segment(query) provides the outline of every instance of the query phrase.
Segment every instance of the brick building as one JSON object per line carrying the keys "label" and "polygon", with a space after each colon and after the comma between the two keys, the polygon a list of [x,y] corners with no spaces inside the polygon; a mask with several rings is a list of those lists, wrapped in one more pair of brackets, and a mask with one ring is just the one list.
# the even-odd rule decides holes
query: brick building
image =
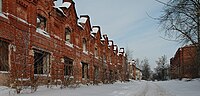
{"label": "brick building", "polygon": [[192,45],[188,45],[183,47],[182,47],[178,49],[173,58],[170,59],[170,65],[171,69],[170,70],[170,74],[172,79],[181,78],[196,78],[198,75],[198,67],[196,61],[195,63],[196,59],[195,60],[196,56],[196,47]]}
{"label": "brick building", "polygon": [[24,82],[34,83],[35,81],[45,84],[54,83],[58,81],[63,82],[73,79],[76,82],[80,82],[84,84],[89,83],[97,83],[101,82],[106,83],[112,82],[116,80],[124,80],[126,72],[124,67],[126,58],[125,55],[124,48],[120,48],[111,41],[106,34],[102,35],[101,32],[100,26],[91,26],[90,21],[90,17],[87,15],[83,15],[78,18],[75,8],[75,3],[71,0],[63,0],[62,5],[58,6],[54,6],[54,0],[0,0],[0,85],[11,84],[24,84]]}

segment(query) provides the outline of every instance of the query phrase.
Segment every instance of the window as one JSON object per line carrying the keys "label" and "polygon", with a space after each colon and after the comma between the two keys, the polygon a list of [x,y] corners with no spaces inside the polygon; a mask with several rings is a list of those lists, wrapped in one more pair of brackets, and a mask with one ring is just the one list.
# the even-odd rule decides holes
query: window
{"label": "window", "polygon": [[48,74],[49,73],[50,65],[50,54],[46,52],[38,50],[34,50],[34,74]]}
{"label": "window", "polygon": [[98,55],[98,49],[96,47],[94,51],[94,56],[97,57]]}
{"label": "window", "polygon": [[88,64],[84,63],[82,63],[82,78],[83,78],[87,79],[88,77]]}
{"label": "window", "polygon": [[37,18],[37,28],[41,29],[42,30],[46,31],[47,27],[46,29],[46,20],[47,22],[46,18],[40,15],[38,15]]}
{"label": "window", "polygon": [[94,66],[94,77],[96,81],[99,77],[99,68],[96,66]]}
{"label": "window", "polygon": [[86,52],[87,50],[86,39],[84,37],[83,42],[83,51]]}
{"label": "window", "polygon": [[9,71],[9,66],[8,61],[9,57],[8,59],[9,53],[9,46],[8,48],[9,44],[10,43],[5,42],[0,40],[0,71]]}
{"label": "window", "polygon": [[68,28],[66,28],[65,31],[65,40],[66,42],[70,42],[70,38],[71,30]]}
{"label": "window", "polygon": [[0,12],[2,12],[2,0],[0,0]]}
{"label": "window", "polygon": [[67,76],[73,76],[73,60],[69,58],[65,57],[64,60],[64,75]]}
{"label": "window", "polygon": [[106,60],[106,56],[104,52],[103,59],[103,63],[105,66],[107,61]]}

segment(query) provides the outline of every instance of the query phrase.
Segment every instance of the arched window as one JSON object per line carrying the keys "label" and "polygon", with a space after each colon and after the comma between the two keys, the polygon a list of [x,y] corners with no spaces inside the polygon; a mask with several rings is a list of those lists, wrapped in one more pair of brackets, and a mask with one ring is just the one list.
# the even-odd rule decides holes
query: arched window
{"label": "arched window", "polygon": [[70,37],[71,33],[71,30],[69,28],[65,28],[65,41],[69,43],[71,43],[71,35]]}
{"label": "arched window", "polygon": [[95,57],[98,57],[98,51],[97,47],[95,47],[94,54]]}
{"label": "arched window", "polygon": [[85,38],[83,38],[83,51],[86,52],[87,50],[87,43]]}
{"label": "arched window", "polygon": [[46,18],[38,14],[37,19],[37,28],[38,28],[42,30],[46,31],[47,27],[46,29],[46,20],[47,22]]}

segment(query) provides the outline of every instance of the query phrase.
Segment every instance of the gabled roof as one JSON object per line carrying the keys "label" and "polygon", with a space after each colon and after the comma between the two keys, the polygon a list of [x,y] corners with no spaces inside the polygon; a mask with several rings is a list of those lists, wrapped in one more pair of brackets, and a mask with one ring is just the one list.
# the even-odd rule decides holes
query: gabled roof
{"label": "gabled roof", "polygon": [[71,5],[71,3],[69,2],[65,2],[60,6],[58,7],[63,7],[68,9]]}
{"label": "gabled roof", "polygon": [[122,53],[124,53],[124,48],[120,48],[119,52]]}
{"label": "gabled roof", "polygon": [[88,18],[84,17],[80,17],[78,20],[78,23],[86,23]]}
{"label": "gabled roof", "polygon": [[87,15],[80,15],[80,17],[77,21],[78,26],[79,26],[84,29],[86,24],[90,24],[87,26],[89,26],[89,30],[92,31],[90,21],[90,17]]}

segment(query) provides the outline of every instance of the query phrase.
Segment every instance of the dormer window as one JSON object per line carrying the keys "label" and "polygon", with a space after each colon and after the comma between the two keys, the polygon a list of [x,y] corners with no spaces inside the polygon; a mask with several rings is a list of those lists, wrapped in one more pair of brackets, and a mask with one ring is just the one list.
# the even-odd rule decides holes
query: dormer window
{"label": "dormer window", "polygon": [[68,28],[66,28],[65,31],[65,41],[69,43],[70,43],[71,40],[70,39],[71,30]]}
{"label": "dormer window", "polygon": [[37,18],[37,28],[41,29],[42,30],[46,31],[46,22],[47,22],[46,18],[40,15],[38,15]]}
{"label": "dormer window", "polygon": [[86,52],[87,51],[87,47],[86,40],[87,39],[83,38],[83,51]]}

